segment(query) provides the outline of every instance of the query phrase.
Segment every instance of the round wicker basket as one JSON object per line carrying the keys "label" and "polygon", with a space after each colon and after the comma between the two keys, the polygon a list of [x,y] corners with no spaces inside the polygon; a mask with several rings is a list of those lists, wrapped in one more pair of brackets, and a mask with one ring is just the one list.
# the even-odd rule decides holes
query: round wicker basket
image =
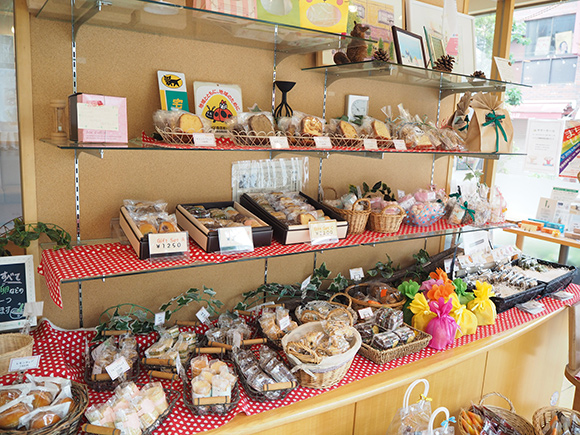
{"label": "round wicker basket", "polygon": [[561,413],[570,418],[572,415],[576,415],[576,417],[580,418],[580,412],[573,410],[565,408],[557,407],[544,407],[535,411],[532,418],[532,423],[534,428],[538,434],[544,434],[544,427],[550,423],[552,419],[557,413]]}
{"label": "round wicker basket", "polygon": [[387,308],[400,309],[404,304],[406,299],[404,296],[400,301],[391,304],[385,303],[371,302],[358,299],[352,296],[356,288],[364,287],[368,287],[371,285],[368,283],[362,283],[356,284],[350,286],[345,289],[345,293],[346,293],[351,297],[354,309],[357,310],[368,307],[375,309],[383,308]]}
{"label": "round wicker basket", "polygon": [[0,334],[0,377],[8,373],[9,366],[11,358],[16,358],[32,356],[34,340],[30,335],[16,333]]}
{"label": "round wicker basket", "polygon": [[397,232],[400,228],[402,222],[406,215],[406,213],[404,209],[398,205],[396,206],[399,210],[399,214],[388,214],[384,213],[391,207],[387,207],[379,213],[375,212],[371,212],[369,216],[368,222],[368,226],[371,231],[382,233],[393,233]]}

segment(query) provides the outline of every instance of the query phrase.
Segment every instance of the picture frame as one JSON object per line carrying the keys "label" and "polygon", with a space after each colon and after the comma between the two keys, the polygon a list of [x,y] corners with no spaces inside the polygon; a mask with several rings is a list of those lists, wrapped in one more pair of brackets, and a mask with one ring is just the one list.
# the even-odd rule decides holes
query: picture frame
{"label": "picture frame", "polygon": [[393,41],[398,64],[409,66],[413,66],[423,68],[427,68],[427,62],[423,42],[423,38],[419,35],[407,31],[397,27],[393,26]]}
{"label": "picture frame", "polygon": [[428,30],[427,27],[423,27],[425,38],[425,43],[429,57],[430,62],[430,66],[432,69],[437,60],[441,57],[446,54],[442,36],[431,30]]}

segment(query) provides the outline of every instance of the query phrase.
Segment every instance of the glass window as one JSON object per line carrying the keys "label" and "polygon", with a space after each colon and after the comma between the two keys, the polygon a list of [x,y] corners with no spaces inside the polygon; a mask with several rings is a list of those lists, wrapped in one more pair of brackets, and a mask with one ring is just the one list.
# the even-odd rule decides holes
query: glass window
{"label": "glass window", "polygon": [[550,73],[550,60],[532,60],[524,63],[524,68],[523,83],[532,85],[535,84],[544,84],[549,83]]}
{"label": "glass window", "polygon": [[573,83],[575,80],[576,71],[578,62],[577,57],[573,57],[569,58],[557,58],[552,60],[551,62],[550,83]]}
{"label": "glass window", "polygon": [[13,1],[1,2],[0,11],[0,225],[18,217],[22,216],[22,203],[20,173],[19,142],[17,110],[16,79],[14,41],[14,28]]}
{"label": "glass window", "polygon": [[564,55],[570,53],[572,48],[572,39],[575,23],[575,13],[553,17],[526,21],[526,37],[530,39],[530,44],[526,46],[525,53],[526,58],[548,57],[554,55]]}

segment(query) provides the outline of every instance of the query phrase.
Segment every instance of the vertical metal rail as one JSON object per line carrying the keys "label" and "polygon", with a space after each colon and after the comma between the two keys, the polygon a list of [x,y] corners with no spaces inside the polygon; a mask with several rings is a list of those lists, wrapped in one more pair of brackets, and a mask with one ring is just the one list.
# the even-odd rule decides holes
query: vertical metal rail
{"label": "vertical metal rail", "polygon": [[430,184],[433,185],[434,183],[434,178],[435,166],[436,156],[434,153],[432,156],[432,164],[431,173]]}
{"label": "vertical metal rail", "polygon": [[441,108],[442,93],[443,77],[443,73],[440,73],[440,80],[439,93],[437,110],[436,125],[438,126],[439,124]]}
{"label": "vertical metal rail", "polygon": [[275,109],[275,102],[276,88],[275,81],[276,83],[277,65],[277,55],[278,33],[278,25],[275,25],[274,32],[274,38],[275,36],[274,45],[274,56],[273,71],[272,94],[272,102],[271,107],[272,115],[274,115]]}
{"label": "vertical metal rail", "polygon": [[323,191],[321,183],[322,181],[322,175],[323,159],[324,158],[320,157],[319,162],[319,166],[318,185],[318,200],[321,201],[322,201],[323,197]]}
{"label": "vertical metal rail", "polygon": [[265,258],[264,273],[264,284],[267,284],[268,282],[268,258]]}
{"label": "vertical metal rail", "polygon": [[327,90],[328,72],[328,68],[325,69],[324,83],[323,102],[323,107],[322,118],[325,118],[326,114],[327,94]]}

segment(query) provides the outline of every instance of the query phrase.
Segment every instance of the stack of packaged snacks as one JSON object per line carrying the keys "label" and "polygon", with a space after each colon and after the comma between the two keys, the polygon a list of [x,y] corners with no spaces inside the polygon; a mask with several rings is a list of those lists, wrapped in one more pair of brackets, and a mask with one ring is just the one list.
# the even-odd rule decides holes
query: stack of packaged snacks
{"label": "stack of packaged snacks", "polygon": [[162,200],[152,201],[142,201],[126,199],[123,203],[131,218],[137,226],[140,232],[144,235],[151,233],[162,233],[175,232],[179,231],[177,225],[177,220],[175,214],[169,214],[167,211],[167,203]]}

